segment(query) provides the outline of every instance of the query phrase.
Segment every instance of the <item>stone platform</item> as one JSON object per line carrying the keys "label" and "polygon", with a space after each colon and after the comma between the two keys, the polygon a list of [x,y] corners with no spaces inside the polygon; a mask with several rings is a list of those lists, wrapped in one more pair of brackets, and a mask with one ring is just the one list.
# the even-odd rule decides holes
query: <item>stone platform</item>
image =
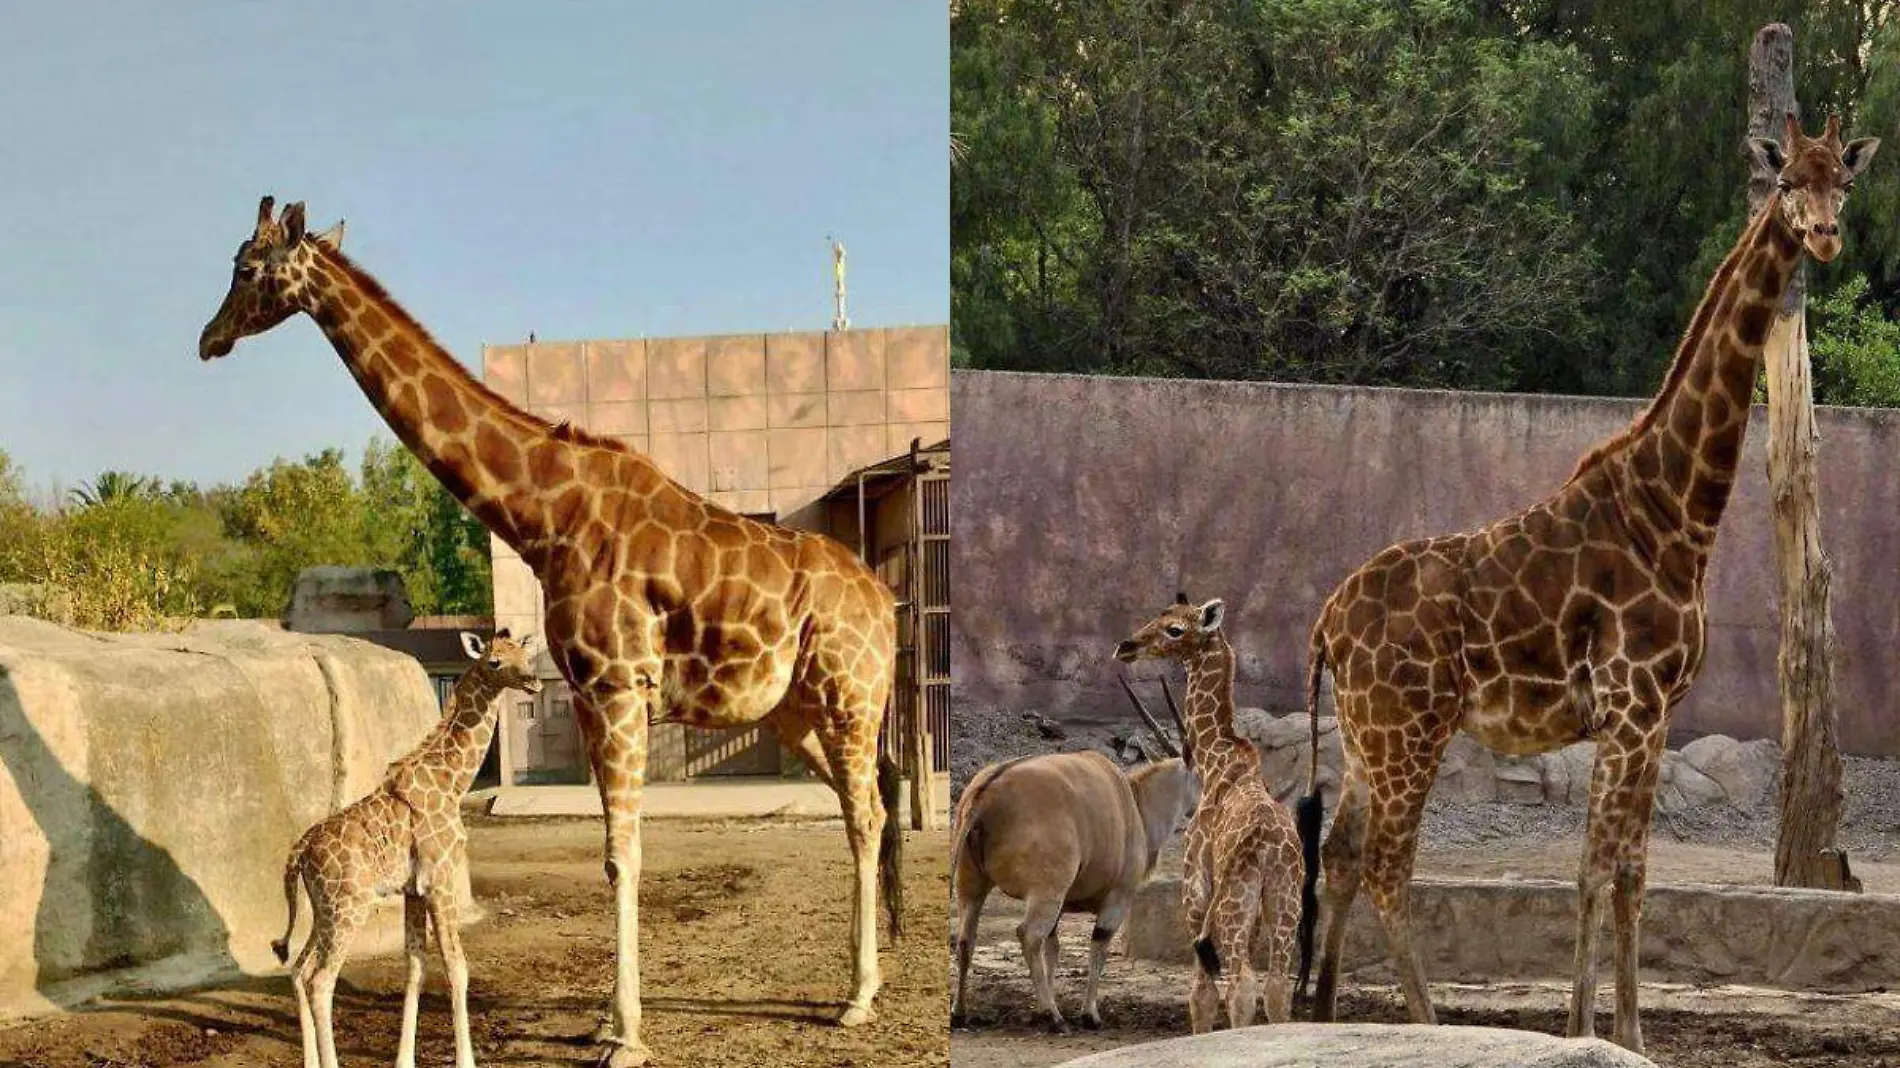
{"label": "stone platform", "polygon": [[1255,1027],[1129,1046],[1063,1063],[1062,1068],[1304,1068],[1321,1064],[1333,1068],[1632,1068],[1654,1068],[1654,1062],[1599,1039],[1566,1039],[1516,1030],[1457,1026],[1287,1024]]}
{"label": "stone platform", "polygon": [[[1641,976],[1645,981],[1739,984],[1815,992],[1854,993],[1900,986],[1900,895],[1858,894],[1734,885],[1652,885],[1646,894],[1642,927]],[[1427,977],[1433,981],[1486,981],[1502,979],[1568,979],[1573,965],[1577,898],[1575,883],[1550,880],[1480,880],[1416,878],[1412,884],[1413,933]],[[1179,879],[1158,877],[1144,887],[1124,930],[1129,955],[1186,965],[1191,959],[1191,938],[1179,914]],[[1342,964],[1347,971],[1386,965],[1383,929],[1362,893],[1352,912]],[[1607,911],[1599,958],[1607,961],[1610,939]]]}

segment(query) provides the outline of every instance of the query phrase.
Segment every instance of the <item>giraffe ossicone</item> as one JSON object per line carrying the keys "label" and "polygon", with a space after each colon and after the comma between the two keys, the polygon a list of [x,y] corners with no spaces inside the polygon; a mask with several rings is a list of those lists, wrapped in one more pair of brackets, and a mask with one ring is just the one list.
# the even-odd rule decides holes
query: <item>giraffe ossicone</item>
{"label": "giraffe ossicone", "polygon": [[897,800],[895,768],[879,766],[878,735],[894,678],[895,596],[868,565],[835,540],[741,517],[690,492],[625,444],[534,417],[475,381],[371,276],[341,252],[342,228],[309,233],[301,202],[273,214],[274,200],[263,198],[252,235],[237,248],[228,293],[199,338],[200,359],[226,357],[241,339],[267,330],[301,312],[313,319],[396,435],[487,528],[519,553],[545,591],[548,654],[569,685],[603,803],[608,877],[616,900],[615,995],[602,1033],[601,1062],[613,1068],[644,1064],[649,1054],[640,1037],[638,942],[639,821],[652,713],[708,729],[763,724],[838,793],[853,859],[850,996],[838,1022],[847,1026],[868,1022],[881,981],[877,959],[879,885],[895,935],[902,832],[883,833]]}
{"label": "giraffe ossicone", "polygon": [[1615,1041],[1640,1053],[1637,964],[1647,837],[1670,711],[1696,678],[1704,654],[1706,568],[1737,472],[1761,356],[1803,252],[1825,263],[1840,250],[1838,215],[1848,189],[1875,154],[1877,139],[1841,142],[1837,117],[1820,138],[1807,138],[1789,114],[1784,141],[1752,141],[1755,158],[1779,173],[1778,192],[1756,213],[1708,284],[1656,398],[1630,427],[1587,453],[1563,487],[1520,513],[1467,533],[1403,542],[1379,553],[1340,583],[1323,607],[1310,636],[1309,706],[1316,733],[1322,674],[1332,672],[1345,766],[1338,810],[1323,847],[1328,919],[1320,960],[1315,1020],[1333,1018],[1346,915],[1363,882],[1381,921],[1413,1022],[1436,1022],[1411,934],[1407,897],[1421,815],[1447,742],[1461,728],[1495,751],[1517,755],[1549,751],[1583,739],[1598,743],[1582,862],[1569,1034],[1593,1035],[1598,927],[1607,893],[1614,923]]}

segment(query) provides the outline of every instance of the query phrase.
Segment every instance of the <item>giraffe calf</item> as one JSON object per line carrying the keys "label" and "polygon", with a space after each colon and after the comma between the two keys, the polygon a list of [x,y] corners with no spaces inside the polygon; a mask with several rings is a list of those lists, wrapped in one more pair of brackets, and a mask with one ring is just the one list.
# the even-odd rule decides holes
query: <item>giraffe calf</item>
{"label": "giraffe calf", "polygon": [[1181,758],[1159,761],[1127,774],[1101,754],[1091,751],[1024,758],[985,767],[964,791],[958,807],[952,862],[960,924],[956,948],[958,979],[951,1019],[962,1022],[968,967],[983,905],[992,887],[1026,903],[1026,916],[1016,929],[1041,1007],[1048,1012],[1055,1030],[1068,1030],[1053,993],[1053,973],[1058,954],[1056,926],[1062,912],[1090,911],[1096,914],[1083,1016],[1088,1027],[1102,1026],[1097,994],[1109,943],[1129,914],[1134,897],[1182,818],[1193,808],[1194,780]]}
{"label": "giraffe calf", "polygon": [[408,969],[397,1068],[414,1068],[416,1020],[429,928],[432,924],[452,990],[457,1068],[475,1066],[466,1010],[467,968],[461,945],[455,889],[466,862],[466,833],[460,817],[460,802],[472,783],[494,734],[503,691],[539,692],[528,639],[515,640],[503,629],[486,646],[476,634],[462,634],[465,651],[477,662],[456,681],[440,722],[412,751],[391,765],[375,791],[309,828],[291,849],[283,875],[289,919],[285,937],[271,944],[280,962],[289,960],[289,938],[295,926],[300,885],[310,898],[311,932],[291,968],[306,1068],[337,1068],[332,1016],[334,988],[352,940],[369,920],[379,899],[402,894]]}
{"label": "giraffe calf", "polygon": [[[1290,1021],[1297,947],[1302,986],[1309,963],[1317,865],[1308,862],[1317,844],[1319,809],[1316,795],[1301,800],[1300,819],[1271,795],[1261,774],[1258,751],[1234,727],[1235,653],[1223,630],[1224,603],[1217,599],[1196,606],[1183,595],[1116,647],[1115,658],[1130,663],[1144,658],[1179,661],[1187,674],[1186,727],[1189,753],[1201,785],[1201,800],[1186,834],[1181,897],[1197,962],[1189,1002],[1191,1028],[1197,1034],[1214,1029],[1224,1000],[1230,1027],[1249,1027],[1263,997],[1269,1024]],[[1264,984],[1253,968],[1255,958],[1265,958]]]}

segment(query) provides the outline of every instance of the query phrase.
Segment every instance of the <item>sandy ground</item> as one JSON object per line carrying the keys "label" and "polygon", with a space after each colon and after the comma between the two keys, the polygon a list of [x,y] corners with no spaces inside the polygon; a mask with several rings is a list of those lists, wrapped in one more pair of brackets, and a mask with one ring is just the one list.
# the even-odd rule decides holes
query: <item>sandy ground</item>
{"label": "sandy ground", "polygon": [[[653,821],[646,824],[642,905],[645,1035],[657,1065],[774,1065],[796,1067],[947,1065],[945,945],[937,921],[947,896],[947,833],[912,833],[906,851],[907,938],[880,954],[884,978],[877,1022],[849,1031],[830,1024],[847,993],[848,853],[839,823],[774,821],[714,822]],[[606,1005],[611,986],[612,912],[601,864],[598,820],[471,820],[474,892],[490,915],[464,933],[472,972],[470,1002],[477,1059],[483,1065],[564,1066],[594,1063],[588,1036]],[[297,1023],[286,978],[272,974],[160,1000],[124,1001],[0,1031],[0,1068],[158,1068],[177,1065],[236,1068],[302,1064]],[[345,971],[336,1002],[340,1061],[351,1068],[394,1063],[404,970],[400,956],[353,960]],[[453,1062],[445,982],[432,958],[420,1025],[419,1061],[426,1065]]]}
{"label": "sandy ground", "polygon": [[[1735,987],[1703,988],[1651,983],[1643,987],[1643,1020],[1649,1055],[1666,1068],[1762,1068],[1785,1065],[1900,1068],[1900,993],[1824,997]],[[1036,1068],[1114,1047],[1186,1034],[1187,973],[1181,968],[1112,955],[1103,987],[1104,1031],[1052,1035],[1032,1006],[1032,994],[1012,928],[1021,914],[1015,903],[997,894],[989,900],[968,988],[969,1026],[952,1032],[951,1049],[956,1068]],[[1436,983],[1432,989],[1441,1022],[1510,1027],[1561,1035],[1566,1025],[1567,984],[1510,982],[1479,985]],[[1421,849],[1420,874],[1574,878],[1581,840],[1558,836]],[[1773,855],[1657,840],[1651,854],[1651,885],[1661,882],[1759,883],[1768,881]],[[1364,1022],[1407,1023],[1402,996],[1375,968],[1343,983],[1340,1018]],[[1063,960],[1057,994],[1066,1015],[1078,1016],[1091,918],[1067,917],[1062,928]],[[1869,890],[1900,891],[1900,864],[1857,864]],[[1608,1038],[1612,1020],[1611,985],[1606,974],[1599,993],[1598,1032]]]}

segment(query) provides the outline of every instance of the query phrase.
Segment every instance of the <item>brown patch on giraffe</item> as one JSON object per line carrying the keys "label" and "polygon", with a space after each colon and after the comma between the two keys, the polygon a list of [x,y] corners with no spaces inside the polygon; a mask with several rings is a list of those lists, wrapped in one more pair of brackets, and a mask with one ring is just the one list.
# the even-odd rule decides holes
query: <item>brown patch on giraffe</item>
{"label": "brown patch on giraffe", "polygon": [[1750,346],[1759,346],[1766,340],[1775,312],[1773,308],[1762,304],[1753,304],[1740,311],[1736,318],[1736,333],[1743,343]]}
{"label": "brown patch on giraffe", "polygon": [[448,382],[437,375],[425,375],[422,380],[422,389],[426,404],[427,417],[444,433],[459,434],[466,430],[469,424],[468,416],[459,399]]}

